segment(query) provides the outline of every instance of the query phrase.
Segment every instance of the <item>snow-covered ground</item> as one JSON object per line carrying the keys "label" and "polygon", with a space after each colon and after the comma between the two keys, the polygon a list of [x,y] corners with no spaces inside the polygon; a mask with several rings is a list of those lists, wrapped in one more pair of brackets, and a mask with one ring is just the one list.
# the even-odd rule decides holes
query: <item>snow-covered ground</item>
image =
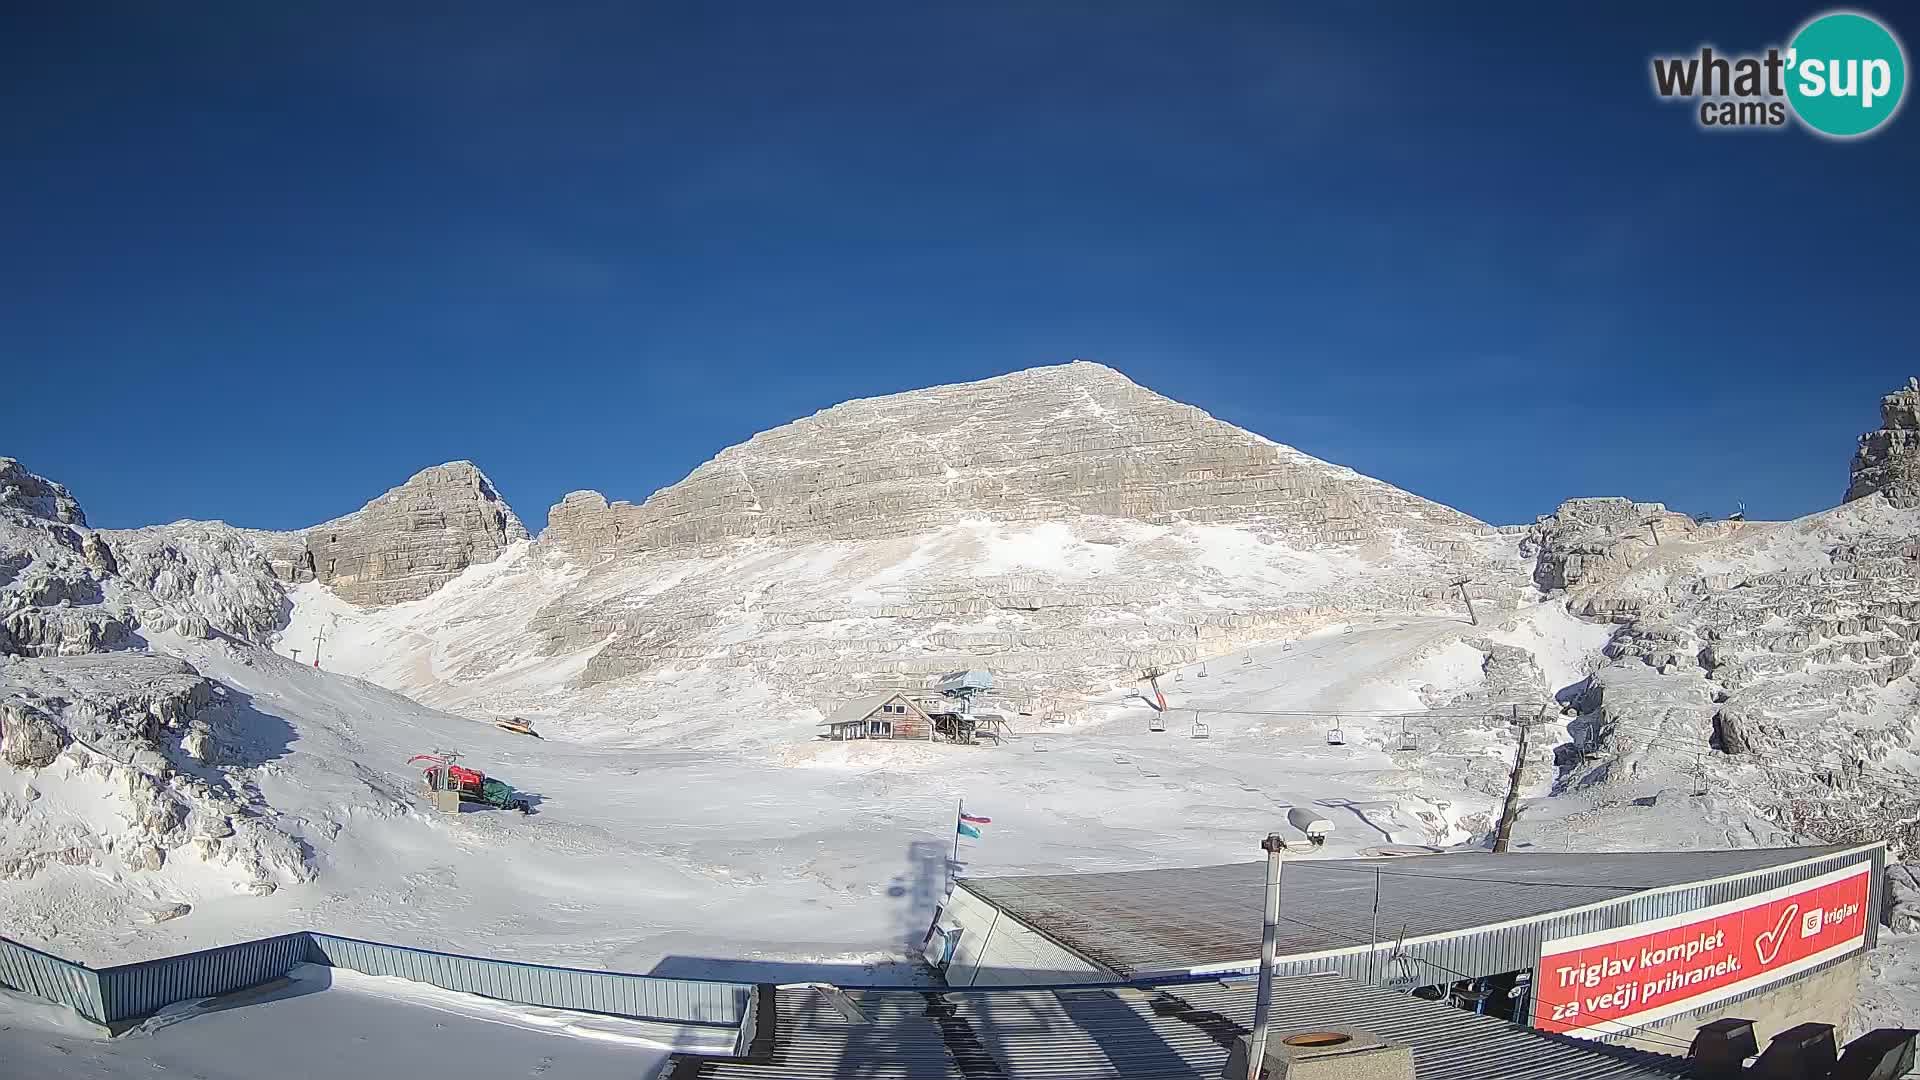
{"label": "snow-covered ground", "polygon": [[[522,540],[421,599],[361,609],[316,582],[286,589],[291,618],[269,649],[243,643],[235,629],[276,625],[282,595],[273,580],[237,617],[206,604],[194,610],[229,637],[146,613],[131,644],[182,659],[219,687],[208,717],[152,736],[169,792],[202,796],[194,782],[229,791],[238,804],[173,825],[163,864],[119,818],[145,812],[139,769],[78,743],[27,769],[0,769],[0,821],[31,822],[30,868],[0,849],[0,932],[93,964],[124,962],[303,927],[438,949],[592,968],[773,981],[900,982],[927,978],[913,957],[950,869],[958,804],[994,822],[957,850],[962,873],[981,875],[1165,867],[1252,859],[1291,806],[1310,805],[1337,825],[1320,857],[1364,854],[1385,845],[1451,846],[1483,837],[1505,785],[1515,746],[1506,706],[1542,705],[1516,847],[1620,850],[1793,842],[1703,771],[1707,737],[1665,739],[1627,787],[1599,784],[1551,796],[1556,749],[1571,740],[1552,701],[1593,673],[1616,627],[1515,588],[1473,625],[1423,588],[1431,574],[1369,571],[1425,558],[1410,540],[1366,560],[1281,545],[1237,528],[969,522],[880,544],[743,542],[585,567]],[[925,664],[952,655],[998,669],[1017,734],[1000,746],[821,741],[821,699],[873,685],[918,685]],[[1830,537],[1795,526],[1656,548],[1616,581],[1630,598],[1696,595],[1689,573],[1803,571]],[[447,750],[522,791],[536,812],[435,814],[421,802],[410,755]],[[1914,999],[1907,944],[1897,939],[1875,965],[1862,1007],[1893,1015]],[[1611,694],[1685,681],[1631,656],[1615,665]],[[235,557],[215,560],[170,594],[220,599]],[[1158,560],[1183,567],[1173,612],[1167,586],[1131,579]],[[545,739],[502,733],[488,721],[507,714],[533,717]],[[171,660],[117,651],[69,660],[127,667]],[[1151,709],[1139,668],[1156,666],[1169,711]],[[941,567],[994,580],[993,590],[937,579]],[[1122,643],[1086,663],[1088,627]],[[334,991],[297,1008],[362,1009]],[[591,670],[609,655],[644,665]],[[87,1067],[115,1068],[134,1058],[110,1054]],[[1255,619],[1248,598],[1277,605]],[[204,736],[220,753],[187,751]]]}
{"label": "snow-covered ground", "polygon": [[[1339,627],[1167,672],[1167,731],[1149,731],[1150,708],[1129,688],[1087,705],[1088,719],[1060,726],[1022,719],[1023,734],[1001,746],[822,742],[809,720],[768,739],[766,717],[746,717],[759,738],[692,749],[615,746],[504,734],[482,720],[438,712],[364,681],[248,646],[165,637],[153,641],[235,691],[282,742],[241,775],[280,826],[308,847],[317,878],[258,898],[186,858],[115,883],[91,867],[51,866],[29,881],[0,883],[9,931],[86,962],[123,961],[305,927],[406,944],[587,967],[684,975],[750,975],[754,961],[783,976],[797,964],[828,964],[843,978],[914,978],[908,947],[922,936],[945,876],[957,803],[995,818],[982,841],[962,845],[966,873],[991,874],[1187,865],[1256,858],[1258,838],[1282,823],[1289,804],[1326,805],[1339,828],[1324,854],[1349,855],[1383,843],[1459,843],[1492,811],[1493,795],[1423,779],[1390,759],[1398,722],[1370,714],[1418,710],[1476,682],[1483,654],[1461,640],[1487,632],[1527,638],[1579,635],[1579,625],[1548,604],[1489,631],[1456,619],[1415,619]],[[417,800],[409,755],[448,749],[534,798],[534,815],[489,811],[437,816]],[[341,624],[325,666],[363,662],[380,674],[382,651]],[[177,901],[192,905],[188,915],[153,926],[142,913]],[[1510,751],[1490,741],[1476,751],[1504,760]],[[139,904],[97,902],[141,889]],[[1327,744],[1334,723],[1346,732],[1345,746]],[[19,788],[25,775],[4,773],[0,785]],[[1193,739],[1195,712],[1211,737]]]}

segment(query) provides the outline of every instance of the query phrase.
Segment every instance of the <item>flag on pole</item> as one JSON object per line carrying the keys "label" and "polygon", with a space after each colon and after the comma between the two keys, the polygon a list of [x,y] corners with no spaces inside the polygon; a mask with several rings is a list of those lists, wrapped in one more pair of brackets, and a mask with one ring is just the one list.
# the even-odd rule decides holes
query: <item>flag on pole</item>
{"label": "flag on pole", "polygon": [[977,839],[981,839],[981,833],[977,826],[989,824],[992,820],[984,815],[968,814],[963,807],[958,810],[957,831],[958,835]]}

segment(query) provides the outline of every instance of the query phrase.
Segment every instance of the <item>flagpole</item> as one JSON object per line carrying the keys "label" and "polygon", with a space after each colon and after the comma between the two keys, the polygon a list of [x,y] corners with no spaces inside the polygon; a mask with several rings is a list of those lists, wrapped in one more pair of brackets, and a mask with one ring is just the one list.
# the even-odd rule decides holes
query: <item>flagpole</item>
{"label": "flagpole", "polygon": [[964,816],[964,800],[962,796],[957,805],[952,862],[957,865],[959,848],[961,820]]}

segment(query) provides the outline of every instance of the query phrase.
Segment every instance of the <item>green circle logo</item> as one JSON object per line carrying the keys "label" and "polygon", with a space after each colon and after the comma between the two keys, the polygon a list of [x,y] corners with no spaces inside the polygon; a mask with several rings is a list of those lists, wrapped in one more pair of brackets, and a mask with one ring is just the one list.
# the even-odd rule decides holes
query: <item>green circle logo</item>
{"label": "green circle logo", "polygon": [[1832,137],[1847,138],[1870,133],[1891,118],[1901,105],[1905,84],[1905,58],[1900,43],[1886,27],[1872,17],[1852,12],[1834,12],[1812,19],[1793,38],[1787,54],[1788,77],[1787,94],[1796,115],[1813,130]]}

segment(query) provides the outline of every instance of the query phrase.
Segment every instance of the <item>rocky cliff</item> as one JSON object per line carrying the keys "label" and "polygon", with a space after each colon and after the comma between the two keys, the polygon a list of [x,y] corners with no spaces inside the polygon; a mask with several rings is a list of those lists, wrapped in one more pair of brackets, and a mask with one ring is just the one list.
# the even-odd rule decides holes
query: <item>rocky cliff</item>
{"label": "rocky cliff", "polygon": [[1852,501],[1878,493],[1899,507],[1920,507],[1920,379],[1909,379],[1908,385],[1882,398],[1882,428],[1862,435],[1853,461],[1846,499]]}
{"label": "rocky cliff", "polygon": [[[1138,386],[1108,367],[1080,362],[839,405],[733,446],[637,506],[578,491],[554,508],[533,556],[547,564],[583,567],[585,575],[543,602],[527,627],[549,657],[591,651],[573,682],[582,688],[682,670],[730,670],[768,686],[806,688],[798,703],[818,705],[880,685],[916,685],[937,672],[985,662],[1044,711],[1048,694],[1067,698],[1148,665],[1184,662],[1357,615],[1457,610],[1448,587],[1464,576],[1491,610],[1511,606],[1526,587],[1499,531],[1454,510],[1268,440]],[[482,679],[501,659],[491,652],[454,675]],[[652,694],[628,698],[628,709],[652,710]]]}
{"label": "rocky cliff", "polygon": [[84,513],[66,488],[27,471],[17,460],[0,457],[0,655],[53,655],[79,653],[120,646],[128,640],[137,622],[117,577],[115,556],[100,535],[87,527]]}
{"label": "rocky cliff", "polygon": [[734,539],[878,540],[924,533],[977,517],[1003,522],[1037,522],[1091,516],[1161,525],[1208,524],[1253,527],[1295,543],[1361,544],[1401,531],[1415,541],[1447,545],[1490,530],[1464,514],[1258,436],[1141,387],[1109,367],[1077,361],[978,381],[846,402],[726,448],[683,480],[637,505],[607,501],[597,492],[574,492],[552,509],[543,540],[590,558],[626,551],[660,551]]}
{"label": "rocky cliff", "polygon": [[[1837,841],[1894,836],[1902,849],[1920,853],[1920,801],[1903,766],[1916,735],[1915,655],[1920,643],[1920,504],[1902,497],[1902,433],[1912,390],[1889,395],[1882,407],[1887,428],[1863,437],[1853,472],[1856,492],[1867,474],[1871,488],[1839,508],[1788,522],[1741,522],[1672,529],[1656,547],[1634,513],[1611,514],[1612,526],[1581,513],[1544,518],[1533,539],[1539,581],[1561,583],[1569,610],[1622,623],[1581,702],[1586,718],[1564,782],[1571,788],[1598,787],[1628,798],[1651,797],[1667,786],[1740,793],[1756,815],[1794,834]],[[1588,573],[1567,575],[1558,560],[1569,550],[1607,552]]]}
{"label": "rocky cliff", "polygon": [[244,652],[284,623],[287,602],[253,542],[226,525],[190,523],[126,531],[93,531],[70,491],[0,457],[0,766],[26,783],[0,783],[0,880],[26,881],[53,867],[90,867],[105,875],[150,872],[183,855],[227,869],[234,886],[257,894],[312,877],[298,842],[249,807],[238,782],[220,772],[230,750],[257,739],[252,714],[184,661],[144,651],[155,636],[174,632],[194,639],[225,637],[224,645]]}
{"label": "rocky cliff", "polygon": [[470,566],[492,562],[512,542],[528,539],[528,532],[482,471],[470,461],[456,461],[425,469],[355,512],[290,535],[254,531],[251,535],[264,552],[276,576],[290,584],[317,579],[354,604],[383,605],[426,597]]}

